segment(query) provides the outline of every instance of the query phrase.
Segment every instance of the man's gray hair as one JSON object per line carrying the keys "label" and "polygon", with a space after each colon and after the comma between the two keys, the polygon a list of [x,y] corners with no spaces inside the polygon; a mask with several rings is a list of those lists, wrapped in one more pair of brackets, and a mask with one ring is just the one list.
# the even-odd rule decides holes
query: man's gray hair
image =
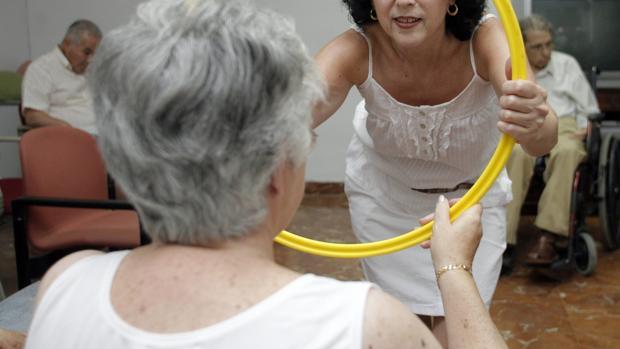
{"label": "man's gray hair", "polygon": [[84,37],[85,36],[90,36],[98,38],[102,37],[101,31],[97,25],[93,22],[89,20],[84,19],[80,19],[72,23],[68,28],[65,35],[64,39],[69,41],[75,44],[79,44]]}
{"label": "man's gray hair", "polygon": [[213,241],[246,235],[261,224],[267,211],[266,194],[271,176],[279,162],[289,161],[297,167],[304,162],[311,146],[311,115],[314,104],[323,97],[323,83],[313,62],[290,20],[271,11],[255,9],[250,3],[226,0],[155,0],[140,5],[131,23],[113,31],[103,39],[89,73],[89,83],[93,93],[100,145],[109,170],[138,211],[145,228],[155,240],[171,243],[199,245]]}
{"label": "man's gray hair", "polygon": [[554,32],[553,25],[544,17],[537,14],[533,14],[527,17],[526,17],[519,21],[519,23],[524,41],[527,42],[527,34],[532,31],[541,31],[548,32],[553,38]]}

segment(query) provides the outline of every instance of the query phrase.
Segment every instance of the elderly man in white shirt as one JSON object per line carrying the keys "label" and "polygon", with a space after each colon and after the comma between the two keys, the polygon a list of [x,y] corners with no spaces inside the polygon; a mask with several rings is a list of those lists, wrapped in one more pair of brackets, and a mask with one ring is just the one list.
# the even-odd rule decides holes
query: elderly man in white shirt
{"label": "elderly man in white shirt", "polygon": [[[543,177],[546,183],[538,205],[538,212],[535,222],[536,227],[541,230],[539,239],[528,253],[526,263],[533,265],[548,265],[558,258],[555,244],[558,236],[567,238],[569,225],[570,197],[573,175],[577,167],[586,155],[583,140],[587,132],[587,115],[599,111],[595,96],[576,59],[567,54],[553,50],[553,30],[549,22],[541,16],[534,15],[522,20],[520,24],[522,29],[528,60],[535,73],[539,84],[548,91],[548,104],[555,110],[559,120],[558,143],[550,152]],[[513,201],[508,205],[507,251],[504,265],[509,264],[516,243],[521,207],[525,198],[534,169],[535,158],[528,155],[517,144],[507,165],[508,174],[513,182]]]}
{"label": "elderly man in white shirt", "polygon": [[91,133],[96,133],[95,120],[91,96],[87,88],[84,73],[102,37],[101,31],[93,22],[86,20],[79,20],[70,25],[62,42],[50,52],[40,57],[31,63],[26,72],[22,86],[22,109],[25,121],[28,126],[35,127],[61,125],[76,127]]}

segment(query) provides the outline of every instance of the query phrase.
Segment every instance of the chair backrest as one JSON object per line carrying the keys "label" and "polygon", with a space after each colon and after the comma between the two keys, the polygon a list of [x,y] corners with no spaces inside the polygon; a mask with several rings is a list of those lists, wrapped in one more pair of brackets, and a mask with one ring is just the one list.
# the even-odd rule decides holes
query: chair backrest
{"label": "chair backrest", "polygon": [[[20,154],[23,178],[23,189],[24,195],[29,196],[80,199],[107,200],[107,180],[105,166],[93,136],[76,128],[60,126],[35,128],[23,135],[20,144]],[[29,233],[49,227],[73,214],[77,209],[33,207],[28,210],[28,229]]]}
{"label": "chair backrest", "polygon": [[4,210],[4,215],[12,215],[12,210],[11,203],[14,199],[19,197],[23,195],[22,182],[22,178],[2,178],[0,181],[0,189],[2,193],[2,197]]}

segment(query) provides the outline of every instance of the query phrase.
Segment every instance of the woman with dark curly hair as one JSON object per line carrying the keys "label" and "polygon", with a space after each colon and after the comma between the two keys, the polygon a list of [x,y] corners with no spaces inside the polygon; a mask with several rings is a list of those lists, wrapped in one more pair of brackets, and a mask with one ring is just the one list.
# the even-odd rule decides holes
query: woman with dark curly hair
{"label": "woman with dark curly hair", "polygon": [[[342,34],[326,45],[316,57],[328,86],[328,97],[315,111],[315,127],[329,118],[341,105],[352,86],[356,86],[364,100],[358,105],[354,119],[354,135],[348,150],[345,182],[354,233],[363,242],[382,240],[409,231],[417,225],[420,218],[431,212],[439,194],[452,198],[461,197],[476,180],[488,162],[498,143],[500,131],[512,135],[528,153],[535,156],[547,153],[557,141],[557,118],[546,102],[546,92],[533,81],[508,81],[506,69],[509,58],[509,52],[500,21],[485,12],[485,0],[343,0],[357,27]],[[415,247],[390,255],[365,259],[363,265],[366,277],[407,304],[412,311],[434,321],[434,330],[442,339],[444,313],[429,250]],[[506,205],[511,199],[510,181],[504,170],[482,201],[484,235],[472,266],[473,274],[483,299],[489,307],[498,280],[505,243]],[[454,260],[453,265],[462,265],[461,261]]]}

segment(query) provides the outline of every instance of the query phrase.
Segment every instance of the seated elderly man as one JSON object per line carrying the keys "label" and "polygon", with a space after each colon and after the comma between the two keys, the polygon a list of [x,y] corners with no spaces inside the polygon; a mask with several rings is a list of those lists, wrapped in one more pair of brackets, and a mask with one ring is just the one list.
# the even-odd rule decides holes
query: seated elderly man
{"label": "seated elderly man", "polygon": [[[144,226],[155,242],[134,250],[108,253],[82,251],[64,258],[49,271],[41,283],[39,301],[26,343],[27,348],[357,348],[440,348],[429,329],[406,307],[368,282],[344,282],[309,274],[301,275],[274,262],[273,238],[290,223],[304,193],[305,160],[312,144],[311,118],[312,108],[323,93],[317,70],[289,20],[270,11],[254,9],[248,2],[205,0],[158,0],[139,5],[136,19],[111,33],[103,40],[89,78],[94,92],[100,144],[109,169],[138,211]],[[506,347],[481,300],[470,272],[458,265],[470,266],[481,235],[479,205],[470,209],[450,224],[447,201],[442,198],[437,205],[435,231],[430,246],[446,308],[448,335],[452,347]]]}
{"label": "seated elderly man", "polygon": [[[575,170],[586,154],[583,142],[587,127],[587,115],[599,111],[595,96],[576,59],[570,55],[553,50],[553,30],[551,24],[541,15],[533,15],[520,21],[528,59],[538,81],[548,92],[548,103],[556,111],[559,121],[558,144],[551,150],[544,174],[546,184],[538,204],[538,213],[534,224],[540,229],[538,242],[528,251],[526,262],[532,265],[548,265],[558,258],[554,242],[568,236],[571,187]],[[515,146],[506,168],[513,183],[513,200],[508,207],[507,241],[509,245],[505,257],[505,267],[511,268],[509,254],[513,253],[516,242],[521,208],[527,192],[535,164],[535,158],[528,155],[519,146]]]}
{"label": "seated elderly man", "polygon": [[102,37],[101,31],[93,22],[86,20],[79,20],[70,25],[61,43],[51,51],[35,60],[31,63],[26,71],[22,85],[22,110],[27,126],[35,127],[59,125],[76,127],[91,133],[96,133],[95,120],[91,96],[88,90],[84,74],[93,55]]}

